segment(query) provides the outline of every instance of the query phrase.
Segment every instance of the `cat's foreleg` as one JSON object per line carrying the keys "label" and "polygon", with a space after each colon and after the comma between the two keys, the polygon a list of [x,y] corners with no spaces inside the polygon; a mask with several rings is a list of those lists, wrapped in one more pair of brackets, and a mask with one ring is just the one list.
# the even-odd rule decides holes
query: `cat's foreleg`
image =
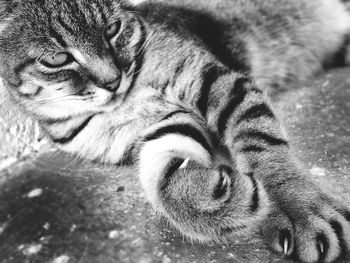
{"label": "cat's foreleg", "polygon": [[[222,143],[227,147],[240,174],[250,174],[252,179],[262,184],[270,201],[270,213],[261,227],[264,238],[275,250],[290,256],[294,256],[299,260],[306,262],[333,262],[350,248],[350,211],[324,193],[320,189],[307,175],[294,159],[290,151],[289,143],[282,131],[276,116],[265,99],[263,94],[249,78],[235,74],[225,77],[226,81],[218,81],[213,86],[209,101],[214,102],[220,98],[222,106],[209,105],[208,120],[210,128],[222,139]],[[263,205],[264,200],[256,199],[254,207],[258,208]]]}
{"label": "cat's foreleg", "polygon": [[[175,112],[170,116],[145,131],[139,155],[139,176],[147,198],[158,213],[165,217],[186,237],[192,240],[203,242],[214,241],[228,241],[239,235],[252,233],[259,220],[265,217],[268,211],[268,202],[262,186],[251,179],[249,174],[243,177],[237,176],[237,172],[225,158],[220,159],[208,133],[203,119],[196,117],[193,113],[180,111]],[[251,202],[252,198],[264,200],[264,205],[257,207]],[[259,186],[260,192],[254,188]],[[254,210],[254,215],[250,212]]]}

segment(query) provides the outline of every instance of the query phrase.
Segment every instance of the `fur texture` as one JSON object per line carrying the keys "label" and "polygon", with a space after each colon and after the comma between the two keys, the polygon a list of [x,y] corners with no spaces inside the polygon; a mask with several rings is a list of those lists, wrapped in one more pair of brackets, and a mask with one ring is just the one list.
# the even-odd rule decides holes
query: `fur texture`
{"label": "fur texture", "polygon": [[260,229],[265,240],[275,250],[305,262],[333,262],[350,248],[350,213],[348,209],[321,191],[298,166],[290,153],[288,140],[281,130],[277,117],[268,104],[264,93],[303,81],[326,65],[346,63],[347,40],[350,32],[350,16],[344,4],[337,0],[208,0],[145,1],[134,6],[126,2],[111,0],[26,0],[0,0],[0,73],[15,103],[20,104],[27,113],[37,119],[54,143],[63,150],[89,159],[118,164],[135,161],[139,168],[139,176],[147,197],[157,211],[164,216],[184,235],[194,240],[228,242],[239,235],[246,235]]}

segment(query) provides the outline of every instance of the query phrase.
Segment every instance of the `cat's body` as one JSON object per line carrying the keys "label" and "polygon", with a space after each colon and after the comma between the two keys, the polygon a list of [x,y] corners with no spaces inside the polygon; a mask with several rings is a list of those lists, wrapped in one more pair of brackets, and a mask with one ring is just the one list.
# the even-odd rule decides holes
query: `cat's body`
{"label": "cat's body", "polygon": [[0,1],[0,39],[1,75],[15,102],[22,105],[27,112],[39,121],[46,132],[61,149],[87,158],[112,163],[121,163],[131,160],[137,160],[140,179],[149,200],[155,208],[189,238],[204,241],[215,240],[228,242],[238,235],[252,233],[255,228],[261,229],[265,239],[274,249],[307,262],[333,261],[350,248],[350,214],[346,208],[323,193],[298,166],[289,151],[289,146],[276,118],[266,101],[262,90],[281,87],[304,80],[322,68],[323,64],[332,62],[344,48],[350,31],[350,17],[343,4],[335,0],[262,0],[168,1],[154,1],[134,7],[109,0],[73,1],[45,0],[11,1]]}
{"label": "cat's body", "polygon": [[[306,79],[316,72],[320,70],[325,63],[332,63],[335,54],[344,44],[349,31],[349,16],[343,5],[337,1],[270,1],[243,1],[237,0],[233,1],[221,0],[205,1],[200,0],[190,1],[185,0],[171,1],[144,1],[146,3],[140,6],[143,14],[146,10],[150,20],[160,26],[167,27],[166,31],[180,32],[184,35],[197,36],[212,53],[223,63],[230,68],[241,72],[248,71],[259,84],[269,88],[283,85]],[[167,54],[160,54],[165,58]],[[163,14],[167,14],[165,20]]]}

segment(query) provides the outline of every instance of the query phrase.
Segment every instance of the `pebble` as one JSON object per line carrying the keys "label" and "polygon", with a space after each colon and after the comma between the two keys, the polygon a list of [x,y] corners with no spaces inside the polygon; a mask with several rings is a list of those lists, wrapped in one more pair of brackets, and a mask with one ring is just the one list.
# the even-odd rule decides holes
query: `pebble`
{"label": "pebble", "polygon": [[26,195],[28,196],[26,197],[31,198],[37,197],[41,195],[42,195],[43,191],[41,188],[36,188],[38,189],[34,189]]}
{"label": "pebble", "polygon": [[136,262],[143,263],[150,263],[154,262],[152,258],[150,256],[146,256],[141,258]]}
{"label": "pebble", "polygon": [[123,186],[121,186],[117,188],[117,192],[121,192],[125,191],[125,187]]}
{"label": "pebble", "polygon": [[121,236],[121,233],[119,231],[115,230],[109,232],[109,237],[108,235],[109,239],[116,239]]}
{"label": "pebble", "polygon": [[132,246],[136,248],[141,248],[145,246],[146,242],[141,238],[136,238],[138,239],[133,240],[131,243]]}
{"label": "pebble", "polygon": [[295,106],[297,110],[303,109],[304,106],[300,104],[296,104],[296,106]]}
{"label": "pebble", "polygon": [[23,250],[23,254],[26,256],[29,256],[37,254],[41,251],[42,247],[42,245],[40,244],[35,244],[37,245],[33,245],[23,246],[23,245],[18,248],[21,250]]}
{"label": "pebble", "polygon": [[162,260],[162,263],[171,263],[171,259],[167,256],[165,255]]}
{"label": "pebble", "polygon": [[0,225],[0,236],[5,230],[6,226],[4,225]]}
{"label": "pebble", "polygon": [[76,230],[77,226],[78,225],[73,224],[70,229],[70,232],[74,232]]}
{"label": "pebble", "polygon": [[68,263],[70,259],[67,255],[63,255],[61,256],[56,258],[51,262],[54,263]]}
{"label": "pebble", "polygon": [[310,173],[314,176],[322,177],[326,176],[326,171],[325,169],[320,167],[315,166],[310,169]]}
{"label": "pebble", "polygon": [[322,84],[323,89],[324,88],[327,87],[330,83],[330,81],[328,80],[326,81]]}
{"label": "pebble", "polygon": [[51,224],[47,223],[43,225],[43,227],[45,230],[49,230],[50,226],[50,225]]}

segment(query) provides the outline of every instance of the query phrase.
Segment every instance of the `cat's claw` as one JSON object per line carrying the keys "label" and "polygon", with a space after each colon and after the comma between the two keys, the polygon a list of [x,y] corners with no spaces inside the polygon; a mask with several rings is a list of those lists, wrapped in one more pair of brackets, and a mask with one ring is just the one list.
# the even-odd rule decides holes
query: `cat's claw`
{"label": "cat's claw", "polygon": [[180,165],[179,169],[186,169],[186,167],[187,167],[190,160],[190,158],[186,158],[188,159],[185,159],[181,166]]}
{"label": "cat's claw", "polygon": [[324,255],[324,245],[322,241],[319,241],[318,243],[319,249],[322,255],[323,253]]}
{"label": "cat's claw", "polygon": [[[270,226],[263,226],[263,235],[276,251],[286,256],[291,257],[299,262],[315,263],[318,262],[336,262],[346,256],[350,247],[350,223],[347,219],[350,212],[338,201],[321,192],[317,193],[315,188],[314,193],[314,198],[300,203],[304,212],[297,214],[288,213],[291,217],[276,209],[271,212],[269,219]],[[317,205],[318,209],[312,209]],[[271,235],[275,236],[271,238]]]}
{"label": "cat's claw", "polygon": [[284,255],[287,255],[289,250],[289,243],[288,238],[285,238],[284,243]]}

